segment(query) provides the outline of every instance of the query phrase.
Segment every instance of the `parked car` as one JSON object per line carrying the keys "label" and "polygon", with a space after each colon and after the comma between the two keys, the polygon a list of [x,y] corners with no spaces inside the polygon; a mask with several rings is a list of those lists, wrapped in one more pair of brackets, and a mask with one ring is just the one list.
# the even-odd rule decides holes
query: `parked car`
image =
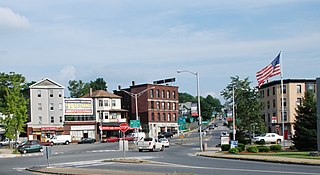
{"label": "parked car", "polygon": [[18,142],[17,144],[15,140],[11,140],[7,138],[6,139],[0,142],[0,147],[4,146],[8,146],[10,142],[11,145],[18,144]]}
{"label": "parked car", "polygon": [[221,132],[220,136],[223,137],[228,137],[229,135],[229,133],[225,131]]}
{"label": "parked car", "polygon": [[173,137],[173,133],[171,132],[165,132],[161,133],[158,137],[159,138],[172,138]]}
{"label": "parked car", "polygon": [[94,138],[80,138],[82,139],[78,141],[78,144],[91,143],[92,143],[96,142],[96,139]]}
{"label": "parked car", "polygon": [[107,138],[102,139],[102,142],[115,142],[119,141],[119,138],[117,137],[112,136]]}
{"label": "parked car", "polygon": [[52,143],[52,145],[57,144],[62,144],[69,145],[67,144],[71,143],[71,135],[58,135],[53,137],[48,141]]}
{"label": "parked car", "polygon": [[255,142],[264,141],[266,143],[273,143],[273,142],[278,144],[282,144],[281,143],[283,140],[283,136],[281,136],[275,133],[266,133],[264,134],[263,134],[259,136],[253,138],[252,141]]}
{"label": "parked car", "polygon": [[160,138],[159,141],[164,144],[165,147],[169,147],[170,144],[168,139],[164,138]]}
{"label": "parked car", "polygon": [[26,141],[18,146],[18,151],[23,154],[34,152],[43,152],[43,147],[41,145],[40,141],[36,140],[28,140],[30,141]]}
{"label": "parked car", "polygon": [[210,130],[214,130],[215,128],[216,127],[212,124],[213,125],[209,125],[208,128]]}

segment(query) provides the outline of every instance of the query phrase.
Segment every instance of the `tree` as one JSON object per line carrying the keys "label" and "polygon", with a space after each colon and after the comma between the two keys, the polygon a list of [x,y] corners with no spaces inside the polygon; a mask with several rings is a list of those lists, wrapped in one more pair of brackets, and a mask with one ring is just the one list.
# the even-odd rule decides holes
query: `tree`
{"label": "tree", "polygon": [[314,92],[310,90],[306,91],[301,105],[297,107],[296,112],[297,112],[296,119],[294,126],[295,132],[293,139],[294,144],[296,149],[301,150],[305,150],[309,151],[318,149],[317,148],[317,116],[316,111],[317,113],[316,104],[316,98]]}
{"label": "tree", "polygon": [[217,112],[221,112],[222,105],[221,104],[219,99],[215,98],[214,98],[210,95],[208,95],[205,100],[206,100],[206,101],[213,109],[213,111]]}
{"label": "tree", "polygon": [[70,96],[73,98],[78,98],[82,96],[84,96],[84,95],[89,93],[89,88],[90,88],[88,83],[84,83],[82,80],[76,81],[78,80],[70,80],[69,83],[68,89],[70,92]]}
{"label": "tree", "polygon": [[235,77],[231,77],[231,83],[220,93],[226,101],[226,107],[230,110],[232,110],[233,98],[233,86],[235,90],[234,92],[235,96],[234,102],[235,101],[236,110],[235,114],[236,118],[236,124],[237,130],[241,132],[244,131],[248,131],[253,132],[254,124],[261,132],[265,132],[266,128],[262,118],[261,113],[262,106],[259,101],[259,94],[256,88],[251,88],[250,85],[251,82],[248,81],[248,77],[242,80],[237,76]]}
{"label": "tree", "polygon": [[2,81],[1,82],[1,90],[4,90],[3,103],[2,102],[1,112],[5,115],[5,119],[1,121],[5,128],[5,136],[10,139],[14,139],[15,138],[18,142],[20,132],[24,132],[24,126],[27,121],[28,117],[27,111],[28,113],[27,107],[28,101],[24,97],[21,91],[25,84],[25,79],[22,75],[11,72],[10,74],[1,74]]}
{"label": "tree", "polygon": [[179,93],[179,103],[193,102],[197,102],[197,99],[191,95],[187,93]]}
{"label": "tree", "polygon": [[107,90],[107,84],[104,80],[103,78],[98,78],[94,81],[91,81],[86,83],[81,80],[77,81],[78,80],[70,80],[69,83],[68,89],[70,92],[70,96],[73,98],[78,98],[85,95],[89,93],[91,87],[93,91],[98,90]]}

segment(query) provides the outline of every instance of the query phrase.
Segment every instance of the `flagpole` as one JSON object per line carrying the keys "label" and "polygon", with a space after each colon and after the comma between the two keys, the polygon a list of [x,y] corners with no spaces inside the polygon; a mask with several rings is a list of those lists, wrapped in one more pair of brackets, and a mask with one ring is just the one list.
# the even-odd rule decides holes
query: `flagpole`
{"label": "flagpole", "polygon": [[284,90],[283,86],[284,88],[283,81],[283,70],[282,57],[282,53],[280,50],[280,66],[281,66],[280,68],[281,72],[280,70],[281,82],[281,104],[282,118],[281,116],[282,120],[282,129],[283,141],[282,146],[283,144],[283,149],[285,149],[285,145],[284,132],[284,95],[283,90],[284,92],[283,88]]}

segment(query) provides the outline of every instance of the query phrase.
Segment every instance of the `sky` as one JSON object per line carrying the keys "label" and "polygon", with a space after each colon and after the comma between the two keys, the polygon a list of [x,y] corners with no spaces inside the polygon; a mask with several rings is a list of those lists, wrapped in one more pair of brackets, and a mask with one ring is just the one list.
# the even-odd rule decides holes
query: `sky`
{"label": "sky", "polygon": [[[189,73],[183,73],[177,74],[177,70],[186,70],[199,73],[200,94],[204,96],[211,95],[216,98],[222,99],[220,93],[231,81],[230,77],[238,76],[242,78],[249,77],[252,87],[257,85],[255,73],[266,66],[282,51],[282,71],[284,79],[295,78],[320,78],[320,0],[233,0],[228,1],[214,0],[117,0],[11,0],[9,1],[0,1],[0,72],[14,72],[24,75],[28,82],[49,78],[64,86],[67,90],[69,80],[82,80],[86,82],[93,81],[98,78],[103,78],[107,83],[110,92],[117,89],[119,84],[123,88],[129,87],[134,80],[138,84],[151,83],[156,80],[176,77],[176,82],[169,85],[179,86],[179,90],[196,96],[196,76]],[[270,80],[279,80],[281,76],[276,76]]]}

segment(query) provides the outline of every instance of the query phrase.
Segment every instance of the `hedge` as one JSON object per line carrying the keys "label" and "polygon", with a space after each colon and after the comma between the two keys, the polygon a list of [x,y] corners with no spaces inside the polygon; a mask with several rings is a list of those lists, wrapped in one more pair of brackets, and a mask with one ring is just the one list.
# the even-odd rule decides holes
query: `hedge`
{"label": "hedge", "polygon": [[259,150],[259,152],[269,152],[270,150],[270,148],[266,146],[257,146],[257,147]]}
{"label": "hedge", "polygon": [[277,144],[275,145],[271,145],[270,148],[271,151],[280,151],[282,147],[280,146],[282,145]]}
{"label": "hedge", "polygon": [[231,150],[230,148],[228,152],[232,154],[238,154],[239,152],[240,151],[236,148],[231,148]]}
{"label": "hedge", "polygon": [[248,152],[257,153],[259,152],[259,149],[255,146],[251,146],[247,148],[247,150]]}
{"label": "hedge", "polygon": [[230,145],[228,144],[223,144],[225,145],[221,145],[221,150],[224,151],[228,151],[230,149]]}

